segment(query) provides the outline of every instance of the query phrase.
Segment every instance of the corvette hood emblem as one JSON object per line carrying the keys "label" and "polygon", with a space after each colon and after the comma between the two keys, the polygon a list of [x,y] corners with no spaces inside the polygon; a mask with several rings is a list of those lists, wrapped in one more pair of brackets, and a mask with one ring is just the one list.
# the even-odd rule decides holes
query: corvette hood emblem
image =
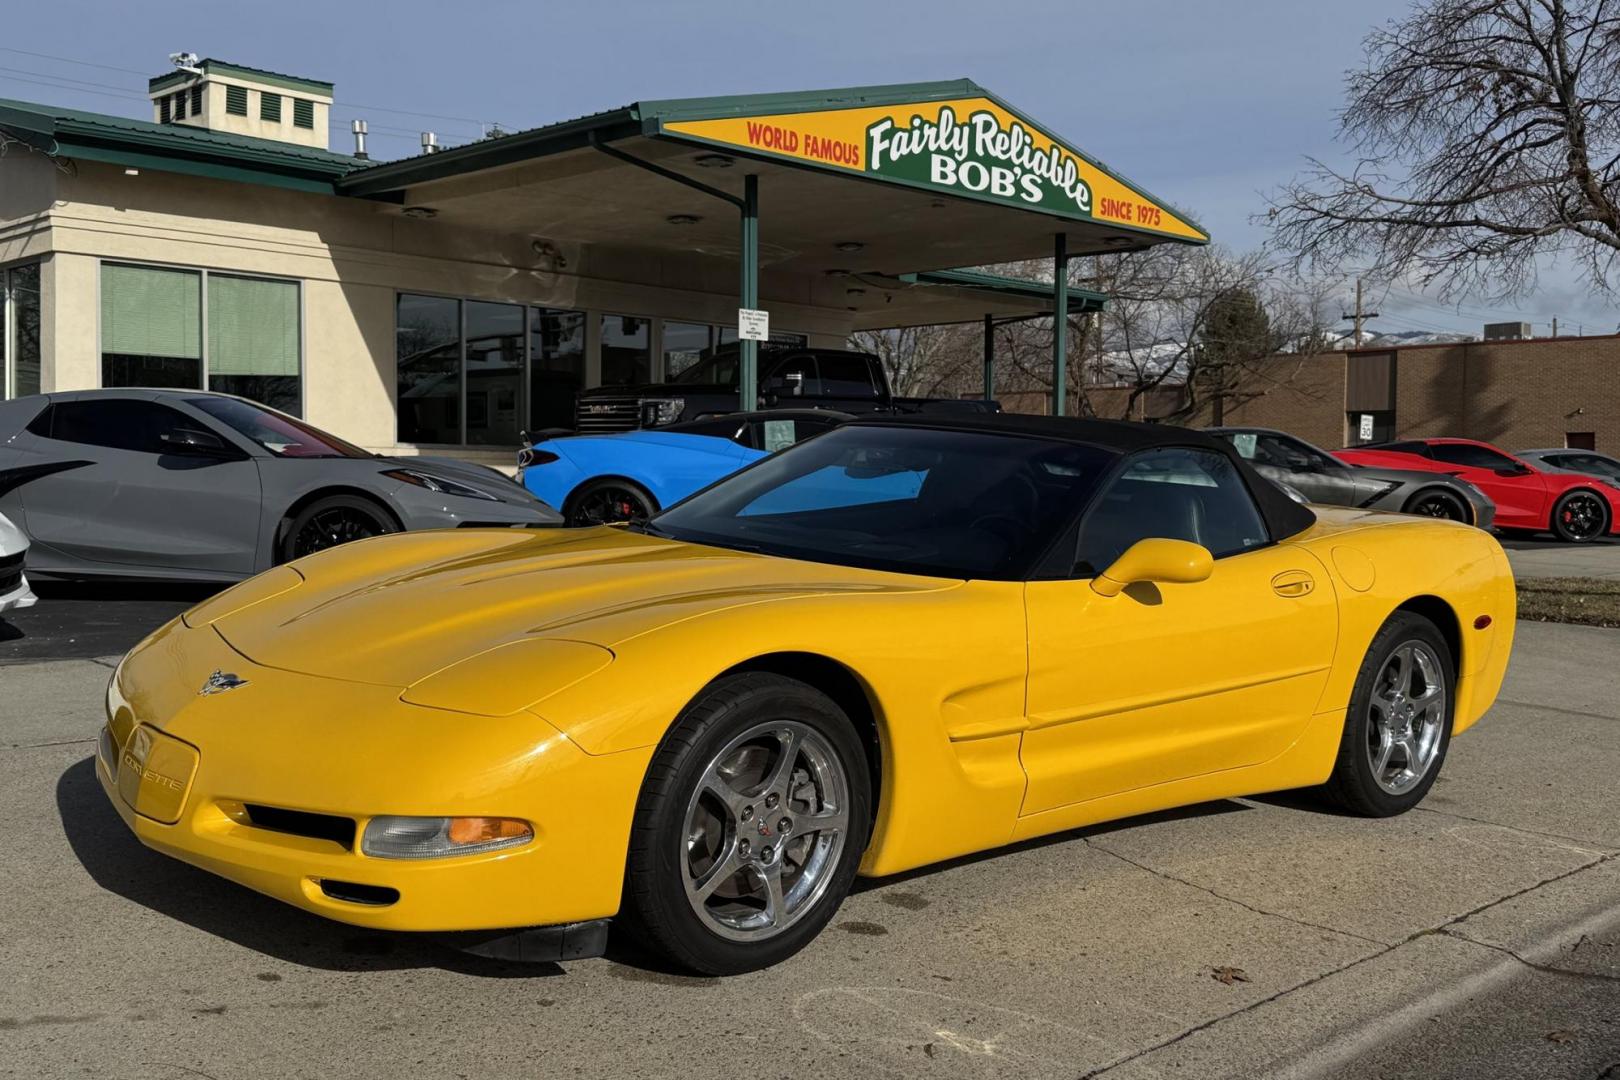
{"label": "corvette hood emblem", "polygon": [[216,669],[209,676],[199,691],[199,695],[212,695],[236,689],[247,684],[249,680],[240,678],[234,673],[229,673]]}

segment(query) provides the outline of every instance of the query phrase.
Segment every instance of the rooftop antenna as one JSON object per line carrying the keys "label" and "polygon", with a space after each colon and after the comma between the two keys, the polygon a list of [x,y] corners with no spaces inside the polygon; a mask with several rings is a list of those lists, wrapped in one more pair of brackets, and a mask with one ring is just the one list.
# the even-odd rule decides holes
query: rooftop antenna
{"label": "rooftop antenna", "polygon": [[421,133],[421,145],[422,153],[427,154],[435,153],[439,150],[436,134],[430,131],[425,131]]}
{"label": "rooftop antenna", "polygon": [[368,126],[366,121],[362,119],[353,119],[352,124],[352,130],[355,142],[354,157],[364,159],[369,157],[366,146],[366,138],[368,131]]}
{"label": "rooftop antenna", "polygon": [[193,52],[176,52],[169,54],[169,61],[179,70],[195,75],[200,75],[204,74],[203,70],[198,66],[200,62],[198,55]]}

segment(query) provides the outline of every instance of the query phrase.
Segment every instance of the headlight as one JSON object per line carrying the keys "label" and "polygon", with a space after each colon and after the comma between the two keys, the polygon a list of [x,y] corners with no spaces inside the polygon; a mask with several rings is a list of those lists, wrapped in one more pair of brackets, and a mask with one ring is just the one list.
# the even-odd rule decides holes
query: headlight
{"label": "headlight", "polygon": [[648,398],[640,401],[642,423],[646,428],[671,423],[678,419],[684,410],[685,404],[684,398]]}
{"label": "headlight", "polygon": [[384,470],[383,475],[442,494],[494,501],[498,501],[495,496],[463,484],[416,470],[407,468]]}
{"label": "headlight", "polygon": [[361,848],[365,855],[378,858],[423,859],[473,854],[522,845],[533,839],[533,830],[529,823],[516,819],[492,817],[437,817],[381,816],[370,820],[365,828]]}

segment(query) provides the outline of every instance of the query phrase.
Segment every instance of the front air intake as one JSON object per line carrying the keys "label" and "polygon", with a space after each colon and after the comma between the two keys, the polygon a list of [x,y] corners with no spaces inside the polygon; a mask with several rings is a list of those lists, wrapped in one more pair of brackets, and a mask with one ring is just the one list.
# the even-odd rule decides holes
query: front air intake
{"label": "front air intake", "polygon": [[337,843],[347,850],[353,850],[356,832],[356,823],[352,818],[253,804],[244,804],[243,808],[252,826],[278,832]]}

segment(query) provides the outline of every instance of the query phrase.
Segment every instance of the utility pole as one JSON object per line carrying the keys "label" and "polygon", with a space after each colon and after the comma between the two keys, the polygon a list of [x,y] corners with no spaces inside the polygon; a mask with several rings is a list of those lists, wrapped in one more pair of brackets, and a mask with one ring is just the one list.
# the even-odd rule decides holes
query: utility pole
{"label": "utility pole", "polygon": [[1558,337],[1558,321],[1557,317],[1553,317],[1551,324],[1552,330],[1552,337],[1554,338]]}
{"label": "utility pole", "polygon": [[1359,276],[1356,280],[1355,301],[1355,309],[1353,314],[1342,313],[1341,319],[1353,321],[1354,330],[1353,341],[1355,347],[1359,348],[1362,343],[1362,329],[1364,320],[1378,317],[1379,312],[1363,312],[1363,287],[1362,280]]}

